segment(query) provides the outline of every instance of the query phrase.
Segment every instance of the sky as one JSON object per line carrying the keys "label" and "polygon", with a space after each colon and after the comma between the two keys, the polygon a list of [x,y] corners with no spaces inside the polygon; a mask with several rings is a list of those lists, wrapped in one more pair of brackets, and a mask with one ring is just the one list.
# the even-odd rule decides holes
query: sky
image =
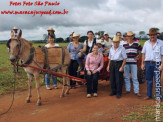
{"label": "sky", "polygon": [[[26,6],[20,5],[22,6],[16,6],[10,5],[10,1],[23,3],[24,0],[0,0],[0,11],[9,10],[19,10],[17,11],[24,10],[46,10],[63,11],[63,9],[67,10],[69,14],[61,15],[41,15],[43,16],[37,15],[34,16],[30,15],[10,15],[12,14],[5,15],[0,13],[0,40],[6,40],[10,38],[10,34],[12,27],[16,26],[23,31],[22,37],[28,40],[43,40],[43,34],[47,34],[47,29],[52,26],[55,30],[56,37],[60,37],[65,38],[69,36],[73,32],[79,33],[82,36],[86,35],[87,31],[91,30],[95,32],[104,31],[108,32],[110,36],[114,36],[117,31],[119,31],[123,33],[131,30],[132,31],[137,34],[141,31],[145,31],[147,34],[151,27],[155,27],[159,28],[161,33],[163,30],[163,15],[162,17],[163,9],[163,0],[57,0],[61,4],[57,6]],[[45,1],[52,2],[56,2],[56,0],[40,0],[43,4]],[[39,0],[25,0],[28,2],[34,2]]]}

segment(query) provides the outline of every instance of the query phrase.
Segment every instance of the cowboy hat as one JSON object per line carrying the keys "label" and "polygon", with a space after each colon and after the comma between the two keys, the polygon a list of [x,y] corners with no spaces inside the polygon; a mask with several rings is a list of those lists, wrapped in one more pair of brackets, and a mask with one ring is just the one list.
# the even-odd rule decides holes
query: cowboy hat
{"label": "cowboy hat", "polygon": [[152,28],[148,31],[150,32],[146,35],[151,35],[152,34],[156,35],[157,34],[157,30],[153,28]]}
{"label": "cowboy hat", "polygon": [[102,41],[104,40],[99,39],[95,42],[98,44],[102,44]]}
{"label": "cowboy hat", "polygon": [[74,33],[73,33],[72,37],[80,37],[80,34]]}
{"label": "cowboy hat", "polygon": [[114,36],[113,38],[113,42],[119,42],[120,40],[121,39],[117,36]]}
{"label": "cowboy hat", "polygon": [[135,35],[132,31],[128,31],[126,36],[134,36]]}
{"label": "cowboy hat", "polygon": [[104,35],[110,35],[106,32],[104,32]]}
{"label": "cowboy hat", "polygon": [[17,30],[19,29],[15,26],[14,25],[13,30]]}
{"label": "cowboy hat", "polygon": [[55,30],[51,27],[46,31],[51,31],[55,32]]}

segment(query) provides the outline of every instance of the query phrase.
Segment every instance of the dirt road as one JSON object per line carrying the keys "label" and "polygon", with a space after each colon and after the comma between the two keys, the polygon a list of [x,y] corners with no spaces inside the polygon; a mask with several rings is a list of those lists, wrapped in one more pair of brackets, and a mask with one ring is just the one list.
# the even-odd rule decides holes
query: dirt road
{"label": "dirt road", "polygon": [[[84,86],[79,87],[71,90],[69,95],[62,98],[59,97],[61,92],[61,86],[59,89],[55,90],[46,90],[44,86],[42,88],[41,86],[42,106],[38,107],[36,104],[37,96],[35,88],[32,92],[33,94],[32,100],[31,98],[31,103],[26,104],[25,101],[27,95],[27,91],[20,92],[16,92],[14,104],[11,110],[6,114],[2,116],[0,116],[0,122],[118,122],[122,121],[122,115],[129,113],[129,110],[133,108],[136,105],[143,105],[154,104],[154,100],[152,100],[146,101],[142,99],[146,96],[146,83],[142,84],[140,84],[140,92],[143,96],[139,98],[133,94],[133,92],[129,94],[123,94],[121,99],[118,99],[114,96],[109,96],[110,92],[111,92],[110,83],[108,82],[101,81],[99,84],[99,88],[98,97],[86,98],[86,87]],[[8,95],[1,95],[0,98],[0,112],[1,112],[5,111],[8,107],[11,101],[11,96],[10,94]],[[162,83],[163,81],[163,76],[162,78]]]}

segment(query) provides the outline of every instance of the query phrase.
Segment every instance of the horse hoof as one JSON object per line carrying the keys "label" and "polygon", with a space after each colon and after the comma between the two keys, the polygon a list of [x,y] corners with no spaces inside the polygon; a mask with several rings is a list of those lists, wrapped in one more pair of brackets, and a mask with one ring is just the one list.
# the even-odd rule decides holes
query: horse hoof
{"label": "horse hoof", "polygon": [[65,95],[61,95],[60,98],[63,98],[64,96]]}
{"label": "horse hoof", "polygon": [[25,103],[30,103],[30,100],[26,100]]}
{"label": "horse hoof", "polygon": [[41,103],[37,103],[37,106],[41,106]]}

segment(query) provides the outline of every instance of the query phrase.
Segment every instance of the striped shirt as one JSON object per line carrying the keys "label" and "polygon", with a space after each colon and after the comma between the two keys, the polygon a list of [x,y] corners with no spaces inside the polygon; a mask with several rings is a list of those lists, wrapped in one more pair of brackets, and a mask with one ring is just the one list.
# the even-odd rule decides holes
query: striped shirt
{"label": "striped shirt", "polygon": [[134,58],[140,53],[138,52],[142,50],[142,49],[141,45],[137,42],[133,42],[131,45],[127,42],[126,42],[122,44],[124,45],[123,46],[126,50],[127,57],[126,64],[136,64],[137,62],[138,61]]}

